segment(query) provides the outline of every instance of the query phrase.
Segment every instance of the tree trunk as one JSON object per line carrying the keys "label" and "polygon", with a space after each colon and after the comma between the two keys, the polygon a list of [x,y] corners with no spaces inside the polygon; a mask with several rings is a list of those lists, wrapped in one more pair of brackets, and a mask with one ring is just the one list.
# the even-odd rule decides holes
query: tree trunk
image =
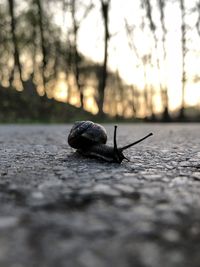
{"label": "tree trunk", "polygon": [[11,28],[12,38],[14,49],[14,63],[13,70],[10,79],[11,84],[13,82],[15,69],[18,68],[20,80],[21,83],[23,88],[24,88],[24,84],[22,76],[22,70],[20,62],[19,53],[18,45],[17,41],[16,32],[16,22],[14,14],[14,0],[8,0],[9,6],[9,11],[11,19]]}
{"label": "tree trunk", "polygon": [[180,0],[181,18],[182,18],[181,31],[181,37],[182,61],[182,100],[179,117],[180,120],[184,120],[185,118],[185,93],[186,77],[185,64],[186,46],[186,32],[185,15],[185,5],[184,0]]}
{"label": "tree trunk", "polygon": [[[160,72],[160,61],[158,55],[157,57],[158,45],[159,41],[157,36],[156,33],[156,24],[154,23],[153,16],[153,8],[150,0],[145,0],[144,3],[144,5],[146,12],[147,17],[149,21],[149,27],[152,33],[154,39],[156,55],[155,57],[157,70],[158,72],[158,78],[159,86],[161,89]],[[155,117],[153,103],[153,91],[152,84],[149,91],[150,98],[149,109],[149,110],[151,113],[149,117],[154,119]],[[151,65],[152,69],[153,67],[152,61],[152,57],[153,56],[149,55],[147,63]]]}
{"label": "tree trunk", "polygon": [[[162,39],[163,55],[164,67],[164,71],[166,70],[165,66],[166,58],[166,45],[165,47],[166,41],[166,35],[167,31],[165,25],[165,15],[164,10],[165,4],[165,0],[158,0],[158,4],[160,12],[160,17],[162,29]],[[168,90],[166,86],[166,79],[164,82],[164,86],[161,86],[161,97],[163,105],[163,109],[162,120],[165,122],[167,122],[171,120],[169,113],[169,103],[168,94]]]}
{"label": "tree trunk", "polygon": [[43,57],[42,68],[42,79],[44,91],[44,95],[46,95],[46,89],[45,91],[46,81],[45,73],[47,62],[47,51],[45,43],[44,32],[43,16],[43,12],[40,0],[35,0],[37,5],[38,13],[39,27],[41,43],[41,48]]}
{"label": "tree trunk", "polygon": [[80,58],[79,57],[79,53],[77,47],[77,35],[79,27],[75,17],[76,1],[77,0],[71,0],[71,4],[72,12],[71,10],[73,25],[73,36],[74,34],[73,42],[73,55],[74,71],[76,83],[79,92],[80,98],[80,102],[82,109],[84,106],[84,100],[83,89],[83,85],[81,84],[80,77],[80,69],[79,62]]}
{"label": "tree trunk", "polygon": [[108,24],[109,20],[108,16],[109,10],[110,0],[106,2],[105,2],[102,0],[101,1],[101,10],[103,18],[104,24],[104,57],[103,64],[101,70],[99,74],[99,84],[98,89],[99,95],[98,104],[99,112],[99,116],[104,116],[104,113],[103,108],[105,91],[107,78],[107,68],[108,54],[108,50],[109,34]]}

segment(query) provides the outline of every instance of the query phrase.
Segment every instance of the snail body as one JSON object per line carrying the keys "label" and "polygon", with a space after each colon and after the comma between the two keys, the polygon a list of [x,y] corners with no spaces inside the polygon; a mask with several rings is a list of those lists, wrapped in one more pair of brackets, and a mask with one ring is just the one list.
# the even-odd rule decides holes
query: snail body
{"label": "snail body", "polygon": [[107,139],[107,134],[105,128],[99,124],[88,121],[77,121],[73,126],[69,134],[68,138],[68,142],[71,147],[77,149],[77,152],[87,157],[92,157],[96,158],[101,159],[108,162],[121,163],[124,159],[128,159],[124,156],[123,151],[132,146],[142,141],[153,134],[151,133],[135,142],[120,148],[117,147],[116,134],[117,126],[114,127],[114,145],[113,147],[106,145]]}

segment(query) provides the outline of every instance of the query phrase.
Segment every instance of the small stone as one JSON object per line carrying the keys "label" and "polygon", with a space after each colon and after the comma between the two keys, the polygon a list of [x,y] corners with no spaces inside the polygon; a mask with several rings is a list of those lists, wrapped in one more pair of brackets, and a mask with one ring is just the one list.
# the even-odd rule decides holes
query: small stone
{"label": "small stone", "polygon": [[192,175],[194,178],[200,180],[200,172],[194,172]]}
{"label": "small stone", "polygon": [[182,161],[184,162],[180,162],[179,166],[184,167],[189,167],[190,166],[188,162],[189,161]]}
{"label": "small stone", "polygon": [[123,184],[116,184],[114,187],[114,188],[119,190],[120,192],[125,193],[129,193],[133,192],[133,188],[131,186]]}
{"label": "small stone", "polygon": [[43,182],[45,183],[40,184],[38,188],[40,189],[38,190],[43,190],[54,187],[60,186],[62,183],[60,180],[52,179],[54,180],[50,180]]}
{"label": "small stone", "polygon": [[144,175],[144,178],[147,179],[154,181],[155,180],[156,181],[157,180],[161,180],[162,179],[162,175],[158,174],[148,174]]}
{"label": "small stone", "polygon": [[32,193],[32,197],[35,199],[43,199],[44,197],[43,193],[39,191],[36,191]]}
{"label": "small stone", "polygon": [[190,181],[189,180],[188,178],[183,176],[179,176],[179,177],[174,178],[171,182],[169,186],[182,185],[186,184]]}
{"label": "small stone", "polygon": [[97,193],[104,194],[112,196],[118,196],[119,194],[120,193],[116,190],[105,184],[99,184],[95,186],[93,190],[93,192]]}
{"label": "small stone", "polygon": [[168,231],[164,231],[162,234],[162,235],[164,238],[166,240],[170,242],[177,242],[179,240],[180,236],[178,232],[179,231],[171,230],[166,230]]}
{"label": "small stone", "polygon": [[10,216],[6,217],[0,217],[0,229],[13,227],[17,225],[16,224],[18,223],[18,218]]}

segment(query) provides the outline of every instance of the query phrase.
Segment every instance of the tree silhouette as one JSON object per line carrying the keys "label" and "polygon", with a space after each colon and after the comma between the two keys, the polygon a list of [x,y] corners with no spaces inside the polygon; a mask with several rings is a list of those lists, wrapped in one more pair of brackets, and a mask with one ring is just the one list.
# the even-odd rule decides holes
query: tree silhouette
{"label": "tree silhouette", "polygon": [[71,45],[72,53],[73,66],[72,67],[74,74],[76,83],[80,96],[80,102],[82,109],[84,106],[84,87],[83,80],[81,80],[81,56],[78,50],[78,42],[77,37],[78,39],[78,33],[80,26],[83,21],[87,16],[92,9],[93,8],[93,4],[91,3],[87,6],[84,7],[84,12],[82,17],[78,19],[76,18],[76,14],[78,10],[78,5],[77,0],[70,0],[72,22],[73,41]]}
{"label": "tree silhouette", "polygon": [[43,60],[42,61],[42,80],[44,92],[43,91],[44,95],[46,95],[46,91],[45,89],[47,80],[46,79],[45,74],[47,63],[47,50],[46,43],[44,35],[44,21],[43,23],[44,17],[42,5],[42,2],[39,0],[33,0],[37,6],[38,16],[39,30],[40,34],[41,46]]}
{"label": "tree silhouette", "polygon": [[11,28],[12,38],[12,42],[14,50],[14,60],[13,69],[11,73],[10,80],[10,84],[14,83],[13,82],[16,69],[18,69],[19,75],[20,80],[23,87],[24,87],[24,84],[22,76],[22,69],[20,61],[20,56],[18,47],[18,43],[16,35],[16,21],[14,11],[15,7],[14,6],[14,0],[8,0],[9,8]]}
{"label": "tree silhouette", "polygon": [[196,5],[196,11],[197,9],[198,16],[196,24],[196,28],[199,35],[200,37],[200,1],[198,1]]}
{"label": "tree silhouette", "polygon": [[[160,18],[162,29],[162,37],[163,55],[163,59],[164,65],[165,67],[166,61],[166,38],[167,30],[165,24],[165,13],[164,8],[165,10],[166,1],[164,0],[158,0],[158,5],[160,13]],[[167,122],[171,120],[169,113],[169,104],[168,93],[168,89],[166,83],[166,79],[164,82],[164,85],[161,84],[161,95],[164,109],[163,114],[163,121],[165,121]],[[164,67],[164,72],[166,73],[166,67],[165,69]],[[166,76],[166,74],[165,73],[165,78]]]}
{"label": "tree silhouette", "polygon": [[101,4],[101,10],[104,26],[104,55],[103,64],[101,70],[99,74],[99,79],[98,92],[99,96],[98,100],[99,116],[101,116],[101,118],[104,114],[103,107],[104,101],[104,97],[106,85],[107,77],[107,70],[108,52],[108,45],[110,37],[109,30],[109,16],[110,0],[104,1],[106,0],[100,0]]}
{"label": "tree silhouette", "polygon": [[181,43],[182,61],[182,102],[180,110],[180,112],[179,116],[180,120],[184,120],[185,118],[185,95],[186,77],[186,73],[185,66],[186,68],[185,58],[187,49],[186,46],[186,26],[185,17],[186,13],[185,6],[185,1],[183,0],[178,0],[180,1],[181,19]]}

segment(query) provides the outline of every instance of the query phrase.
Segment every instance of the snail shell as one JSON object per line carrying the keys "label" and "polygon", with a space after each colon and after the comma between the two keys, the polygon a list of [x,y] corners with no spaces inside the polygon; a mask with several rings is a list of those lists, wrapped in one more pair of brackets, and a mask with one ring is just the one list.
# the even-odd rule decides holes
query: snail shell
{"label": "snail shell", "polygon": [[105,144],[107,140],[107,134],[105,128],[99,124],[95,123],[91,121],[77,121],[73,126],[69,134],[68,138],[68,142],[70,146],[76,149],[84,149],[92,146],[96,144]]}

